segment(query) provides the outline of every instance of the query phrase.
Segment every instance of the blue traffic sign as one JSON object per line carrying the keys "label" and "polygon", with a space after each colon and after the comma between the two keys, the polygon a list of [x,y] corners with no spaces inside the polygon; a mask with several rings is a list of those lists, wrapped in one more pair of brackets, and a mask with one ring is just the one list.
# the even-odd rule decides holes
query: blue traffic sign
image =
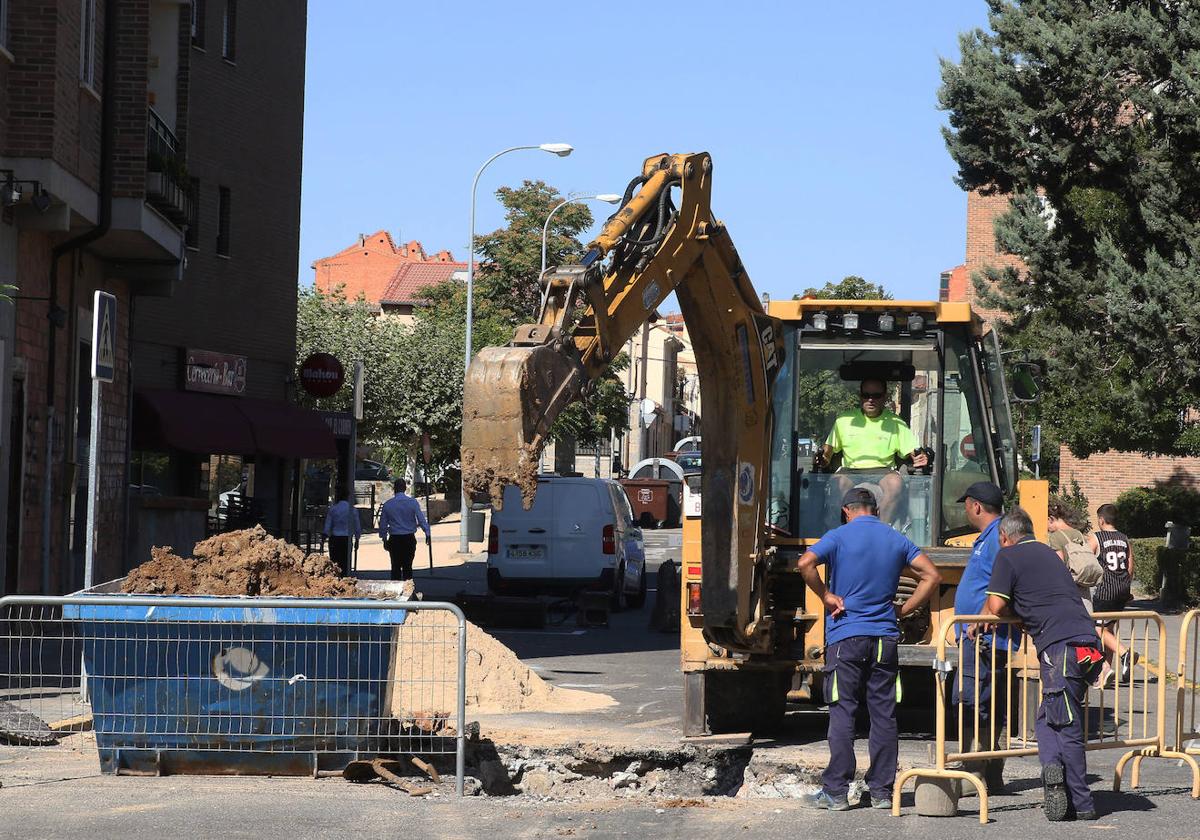
{"label": "blue traffic sign", "polygon": [[111,383],[115,375],[115,346],[117,335],[117,298],[111,294],[96,290],[93,309],[94,317],[92,339],[91,375],[93,379]]}

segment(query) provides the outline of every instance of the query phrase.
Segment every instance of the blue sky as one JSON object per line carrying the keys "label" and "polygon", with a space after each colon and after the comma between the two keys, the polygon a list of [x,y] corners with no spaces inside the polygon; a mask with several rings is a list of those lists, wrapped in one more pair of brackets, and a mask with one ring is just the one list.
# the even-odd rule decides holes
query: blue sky
{"label": "blue sky", "polygon": [[[391,0],[320,0],[309,4],[300,282],[312,283],[311,263],[378,229],[421,242],[430,253],[448,247],[458,259],[466,256],[471,178],[482,161],[506,146],[564,141],[577,148],[567,159],[532,151],[509,154],[490,166],[480,183],[477,232],[488,232],[503,223],[495,188],[539,177],[562,191],[619,192],[651,153],[708,150],[714,158],[713,210],[727,225],[757,290],[779,297],[853,273],[882,284],[900,298],[935,298],[939,272],[963,261],[966,203],[939,132],[946,116],[936,108],[940,57],[958,58],[957,33],[987,24],[984,0],[816,2],[659,2],[638,8],[627,4],[503,2],[402,3]],[[608,205],[591,205],[601,219]]]}

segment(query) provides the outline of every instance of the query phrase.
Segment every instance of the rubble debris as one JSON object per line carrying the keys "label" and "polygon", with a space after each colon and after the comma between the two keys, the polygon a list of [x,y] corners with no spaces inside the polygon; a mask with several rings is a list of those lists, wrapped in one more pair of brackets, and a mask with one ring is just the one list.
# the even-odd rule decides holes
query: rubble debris
{"label": "rubble debris", "polygon": [[362,596],[353,578],[342,577],[339,568],[324,554],[305,554],[302,549],[285,541],[271,537],[260,525],[250,529],[219,534],[196,544],[193,558],[183,558],[173,553],[170,546],[152,547],[151,559],[129,572],[122,584],[122,592],[144,594],[192,594],[246,596],[289,596],[314,598]]}

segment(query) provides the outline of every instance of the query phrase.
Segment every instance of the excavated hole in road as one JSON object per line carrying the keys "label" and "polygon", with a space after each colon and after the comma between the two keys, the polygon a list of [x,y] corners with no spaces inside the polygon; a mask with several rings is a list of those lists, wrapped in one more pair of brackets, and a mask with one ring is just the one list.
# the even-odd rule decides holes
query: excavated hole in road
{"label": "excavated hole in road", "polygon": [[[467,742],[467,792],[478,795],[527,797],[545,800],[568,800],[610,796],[661,800],[668,806],[705,797],[727,797],[776,799],[797,798],[818,789],[821,767],[797,765],[794,761],[782,762],[770,756],[770,751],[747,746],[699,746],[687,744],[669,748],[619,747],[582,743],[556,747],[505,746],[485,739]],[[858,780],[850,790],[853,801],[866,789]]]}

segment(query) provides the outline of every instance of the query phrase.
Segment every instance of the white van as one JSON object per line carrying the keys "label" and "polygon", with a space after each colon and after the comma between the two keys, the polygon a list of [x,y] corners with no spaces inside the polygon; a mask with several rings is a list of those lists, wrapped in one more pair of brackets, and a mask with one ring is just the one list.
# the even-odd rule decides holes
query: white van
{"label": "white van", "polygon": [[493,511],[488,543],[488,589],[499,594],[557,592],[597,589],[612,592],[614,609],[643,606],[647,594],[643,533],[633,520],[632,509],[622,487],[614,481],[573,476],[540,475],[534,505],[528,511],[523,508],[519,490],[511,485],[505,488],[503,510]]}

